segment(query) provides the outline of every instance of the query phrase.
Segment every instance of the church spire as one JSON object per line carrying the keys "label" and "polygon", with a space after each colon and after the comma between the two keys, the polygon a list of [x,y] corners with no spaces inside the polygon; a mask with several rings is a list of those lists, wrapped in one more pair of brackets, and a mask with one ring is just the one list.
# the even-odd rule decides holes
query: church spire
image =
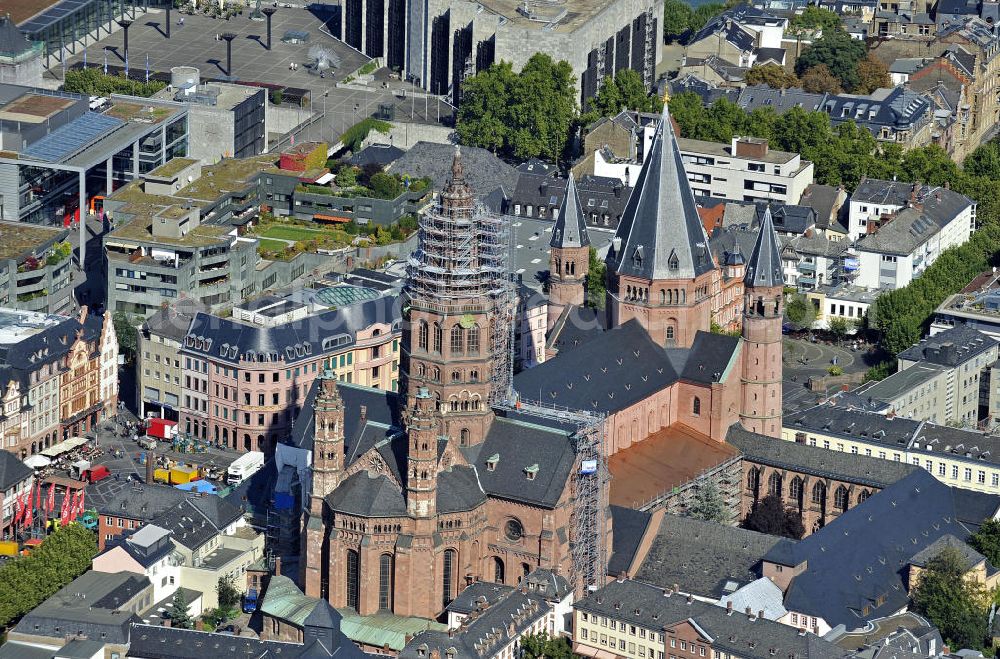
{"label": "church spire", "polygon": [[589,246],[590,243],[586,225],[586,219],[579,198],[573,174],[570,173],[567,183],[564,199],[559,209],[559,213],[550,243],[551,248],[569,248]]}
{"label": "church spire", "polygon": [[774,227],[769,206],[764,213],[756,243],[745,270],[744,285],[749,288],[769,288],[783,286],[783,280],[782,265],[777,237]]}
{"label": "church spire", "polygon": [[648,280],[693,279],[713,269],[714,265],[708,246],[708,239],[697,211],[697,205],[686,175],[667,107],[665,106],[647,158],[625,209],[609,255],[610,265],[617,274]]}

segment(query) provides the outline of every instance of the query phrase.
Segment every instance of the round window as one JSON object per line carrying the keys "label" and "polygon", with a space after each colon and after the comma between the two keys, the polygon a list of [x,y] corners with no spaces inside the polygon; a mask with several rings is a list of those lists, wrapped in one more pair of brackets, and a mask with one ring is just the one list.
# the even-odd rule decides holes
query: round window
{"label": "round window", "polygon": [[505,528],[505,532],[506,538],[510,541],[519,541],[523,536],[523,528],[520,522],[514,518],[507,521]]}

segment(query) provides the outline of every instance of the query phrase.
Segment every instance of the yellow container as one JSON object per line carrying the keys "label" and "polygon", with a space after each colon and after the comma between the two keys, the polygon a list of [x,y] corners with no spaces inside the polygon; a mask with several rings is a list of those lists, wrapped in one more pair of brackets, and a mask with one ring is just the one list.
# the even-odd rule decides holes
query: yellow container
{"label": "yellow container", "polygon": [[193,480],[198,480],[199,474],[197,467],[185,466],[175,466],[170,471],[170,482],[172,485],[183,484],[187,483]]}
{"label": "yellow container", "polygon": [[168,483],[170,479],[170,470],[159,468],[154,471],[154,481],[164,483]]}
{"label": "yellow container", "polygon": [[0,541],[0,556],[17,556],[19,548],[17,541]]}

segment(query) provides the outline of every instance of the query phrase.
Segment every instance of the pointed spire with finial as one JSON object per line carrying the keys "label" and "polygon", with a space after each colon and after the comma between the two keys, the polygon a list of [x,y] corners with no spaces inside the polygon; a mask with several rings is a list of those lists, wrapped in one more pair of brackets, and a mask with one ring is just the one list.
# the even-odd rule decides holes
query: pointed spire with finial
{"label": "pointed spire with finial", "polygon": [[575,248],[589,246],[590,243],[586,225],[586,219],[580,201],[573,174],[570,172],[563,201],[559,209],[559,214],[554,228],[550,246],[554,248]]}
{"label": "pointed spire with finial", "polygon": [[767,207],[761,220],[759,234],[752,253],[746,267],[744,281],[746,288],[767,288],[783,286],[783,277],[778,238],[775,231],[771,214],[770,207]]}

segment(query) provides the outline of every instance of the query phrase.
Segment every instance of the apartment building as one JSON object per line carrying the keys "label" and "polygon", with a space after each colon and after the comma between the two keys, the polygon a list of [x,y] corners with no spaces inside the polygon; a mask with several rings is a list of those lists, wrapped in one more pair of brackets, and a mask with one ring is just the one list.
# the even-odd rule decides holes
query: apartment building
{"label": "apartment building", "polygon": [[990,336],[966,326],[956,327],[926,338],[897,356],[898,371],[889,377],[858,390],[859,394],[884,404],[886,408],[898,415],[939,424],[953,424],[973,428],[988,416],[990,408],[991,367],[1000,355],[1000,344]]}
{"label": "apartment building", "polygon": [[14,522],[18,503],[25,493],[30,491],[34,482],[34,472],[14,455],[6,451],[0,451],[0,539],[9,539],[16,531]]}
{"label": "apartment building", "polygon": [[976,203],[967,197],[945,188],[891,181],[864,179],[852,195],[849,206],[848,227],[859,263],[855,284],[872,289],[896,289],[907,285],[924,271],[949,247],[964,244],[976,228]]}
{"label": "apartment building", "polygon": [[695,195],[745,201],[755,201],[797,204],[803,192],[813,182],[814,166],[812,162],[802,160],[799,154],[770,150],[767,140],[748,137],[735,137],[729,145],[683,138],[677,138],[688,180]]}
{"label": "apartment building", "polygon": [[182,369],[180,355],[183,339],[199,307],[191,300],[180,300],[176,304],[162,309],[151,316],[143,323],[138,333],[137,346],[138,363],[137,370],[140,417],[155,416],[175,421],[179,419],[180,402],[183,391],[181,384]]}
{"label": "apartment building", "polygon": [[10,308],[22,309],[44,313],[72,313],[75,303],[72,284],[72,274],[79,269],[72,262],[72,246],[67,242],[70,230],[11,222],[0,222],[0,305]]}
{"label": "apartment building", "polygon": [[911,464],[922,468],[941,482],[954,487],[1000,495],[1000,437],[971,430],[967,430],[870,411],[824,404],[785,415],[783,420],[782,439],[833,450]]}
{"label": "apartment building", "polygon": [[180,354],[183,397],[179,414],[181,430],[193,436],[243,450],[269,451],[280,437],[288,433],[305,400],[312,381],[323,372],[331,370],[340,381],[391,391],[398,389],[399,343],[403,329],[397,296],[384,296],[325,312],[279,326],[262,327],[198,312],[194,317],[182,341]]}
{"label": "apartment building", "polygon": [[78,316],[71,317],[0,308],[0,369],[5,413],[0,428],[3,433],[3,448],[23,458],[43,450],[63,439],[85,433],[116,410],[118,395],[117,366],[118,345],[110,313],[101,316],[88,313],[88,307],[82,307]]}

